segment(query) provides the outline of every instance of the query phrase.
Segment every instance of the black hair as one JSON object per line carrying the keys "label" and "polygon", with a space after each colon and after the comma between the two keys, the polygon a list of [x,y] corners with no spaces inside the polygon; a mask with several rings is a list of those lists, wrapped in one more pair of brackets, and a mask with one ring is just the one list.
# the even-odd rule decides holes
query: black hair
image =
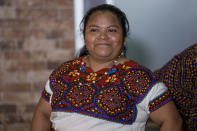
{"label": "black hair", "polygon": [[[80,24],[80,31],[82,32],[84,39],[85,37],[85,33],[87,24],[91,15],[98,11],[108,11],[114,14],[117,18],[122,28],[123,32],[123,39],[124,39],[128,36],[129,30],[129,23],[127,18],[124,12],[122,11],[118,8],[113,5],[107,4],[104,4],[94,7],[87,11],[87,12],[83,18]],[[87,50],[85,46],[81,49],[79,56],[88,55],[86,52],[87,52]]]}

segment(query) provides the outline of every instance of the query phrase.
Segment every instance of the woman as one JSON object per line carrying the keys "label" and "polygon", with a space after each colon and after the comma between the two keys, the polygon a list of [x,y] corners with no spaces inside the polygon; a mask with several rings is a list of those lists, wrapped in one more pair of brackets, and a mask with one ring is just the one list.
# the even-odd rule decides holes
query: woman
{"label": "woman", "polygon": [[52,122],[52,129],[59,131],[93,131],[101,131],[118,130],[125,131],[130,130],[141,131],[145,130],[145,126],[148,116],[157,124],[161,127],[161,130],[171,131],[176,131],[181,130],[181,125],[182,121],[163,83],[158,80],[151,72],[134,61],[130,60],[124,56],[125,52],[125,42],[129,29],[129,25],[125,14],[117,8],[111,5],[104,4],[91,9],[87,12],[82,21],[83,25],[82,25],[85,44],[84,50],[81,54],[81,56],[71,61],[66,62],[63,64],[51,74],[39,102],[34,115],[32,123],[31,131],[42,131],[49,130]]}

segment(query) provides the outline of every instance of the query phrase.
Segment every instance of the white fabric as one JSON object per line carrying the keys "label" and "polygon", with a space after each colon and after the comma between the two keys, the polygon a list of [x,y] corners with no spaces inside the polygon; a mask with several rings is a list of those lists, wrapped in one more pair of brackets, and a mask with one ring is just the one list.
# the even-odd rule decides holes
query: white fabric
{"label": "white fabric", "polygon": [[[62,112],[58,111],[56,112],[52,112],[50,118],[52,122],[53,126],[53,128],[57,131],[144,131],[145,129],[146,122],[149,116],[150,111],[149,113],[148,105],[150,101],[151,101],[167,90],[166,86],[162,83],[160,82],[155,84],[145,97],[140,103],[136,105],[137,107],[137,115],[136,119],[131,125],[127,124],[118,123],[99,118],[96,118],[91,116],[85,115],[79,113],[71,112]],[[49,86],[49,80],[46,85],[45,89],[51,96],[52,98],[52,92]]]}

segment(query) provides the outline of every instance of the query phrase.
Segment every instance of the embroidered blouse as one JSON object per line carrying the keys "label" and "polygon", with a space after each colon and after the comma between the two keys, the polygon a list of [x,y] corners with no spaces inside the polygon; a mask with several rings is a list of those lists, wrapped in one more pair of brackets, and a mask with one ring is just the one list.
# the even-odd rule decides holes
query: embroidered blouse
{"label": "embroidered blouse", "polygon": [[114,130],[119,130],[123,131],[132,130],[141,131],[145,130],[145,126],[149,113],[155,111],[163,105],[171,100],[170,96],[165,85],[156,78],[151,71],[131,60],[128,61],[122,64],[115,65],[111,68],[105,68],[95,72],[82,61],[82,56],[71,61],[66,62],[52,72],[46,85],[42,93],[42,97],[50,103],[52,108],[51,119],[54,130],[61,131],[67,130],[72,131],[101,130],[105,131]]}

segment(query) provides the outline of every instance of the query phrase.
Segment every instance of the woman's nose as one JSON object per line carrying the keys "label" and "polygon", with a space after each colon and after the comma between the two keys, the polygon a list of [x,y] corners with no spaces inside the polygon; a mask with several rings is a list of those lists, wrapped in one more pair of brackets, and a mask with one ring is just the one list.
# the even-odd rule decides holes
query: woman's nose
{"label": "woman's nose", "polygon": [[105,31],[101,31],[99,35],[99,38],[102,39],[107,39],[108,37],[107,32]]}

